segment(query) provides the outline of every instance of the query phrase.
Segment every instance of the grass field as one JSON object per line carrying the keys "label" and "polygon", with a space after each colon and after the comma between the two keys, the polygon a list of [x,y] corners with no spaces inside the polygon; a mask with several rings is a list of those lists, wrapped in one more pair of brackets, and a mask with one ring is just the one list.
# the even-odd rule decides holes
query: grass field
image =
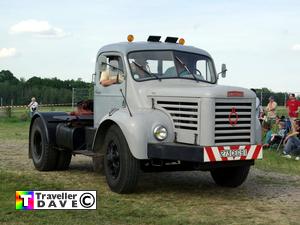
{"label": "grass field", "polygon": [[[299,224],[300,218],[299,210],[300,206],[300,162],[282,158],[278,153],[268,150],[264,153],[265,159],[256,163],[247,180],[241,187],[234,189],[216,187],[208,173],[200,172],[188,172],[154,173],[142,174],[139,183],[136,193],[128,195],[119,195],[111,192],[107,186],[103,175],[93,172],[90,158],[82,156],[73,157],[69,171],[40,172],[34,169],[32,161],[27,158],[28,140],[28,133],[29,121],[21,121],[17,113],[14,118],[7,119],[0,118],[0,153],[1,157],[0,164],[0,178],[1,182],[0,195],[1,208],[0,213],[0,224],[100,224],[247,224]],[[97,210],[85,211],[67,210],[63,211],[15,211],[15,190],[69,190],[97,190]]]}

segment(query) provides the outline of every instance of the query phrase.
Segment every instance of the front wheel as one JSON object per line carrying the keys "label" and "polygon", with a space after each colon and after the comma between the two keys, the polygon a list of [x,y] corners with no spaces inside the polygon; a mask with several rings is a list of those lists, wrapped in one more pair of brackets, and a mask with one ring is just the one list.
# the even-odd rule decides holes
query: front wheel
{"label": "front wheel", "polygon": [[139,170],[139,160],[135,159],[132,155],[129,148],[126,140],[120,128],[116,125],[112,125],[108,130],[104,142],[104,147],[105,151],[104,158],[104,170],[106,177],[107,182],[111,190],[117,193],[131,193],[134,189],[136,185],[138,180]]}
{"label": "front wheel", "polygon": [[248,175],[250,168],[250,166],[237,166],[239,167],[235,167],[219,168],[211,170],[211,175],[214,180],[216,184],[225,187],[237,187],[241,185],[246,179]]}

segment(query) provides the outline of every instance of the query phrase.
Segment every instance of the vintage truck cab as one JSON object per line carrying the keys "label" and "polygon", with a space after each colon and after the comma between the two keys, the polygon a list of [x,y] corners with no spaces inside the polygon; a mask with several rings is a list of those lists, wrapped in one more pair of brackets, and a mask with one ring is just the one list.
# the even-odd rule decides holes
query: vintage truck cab
{"label": "vintage truck cab", "polygon": [[128,35],[128,42],[112,44],[102,47],[97,54],[94,83],[93,113],[89,115],[81,115],[71,116],[65,113],[36,113],[31,121],[29,154],[38,170],[66,169],[70,162],[72,154],[83,154],[92,156],[95,169],[103,168],[107,179],[108,184],[112,191],[119,193],[128,193],[134,190],[141,172],[185,170],[197,170],[210,171],[213,178],[218,185],[232,187],[236,187],[243,183],[254,160],[262,158],[262,149],[259,122],[255,115],[256,97],[252,91],[244,88],[218,85],[219,75],[226,76],[226,66],[222,65],[221,73],[217,73],[212,57],[206,51],[190,46],[184,45],[184,40],[168,36],[163,43],[160,36],[150,36],[146,42],[133,42],[133,35]]}

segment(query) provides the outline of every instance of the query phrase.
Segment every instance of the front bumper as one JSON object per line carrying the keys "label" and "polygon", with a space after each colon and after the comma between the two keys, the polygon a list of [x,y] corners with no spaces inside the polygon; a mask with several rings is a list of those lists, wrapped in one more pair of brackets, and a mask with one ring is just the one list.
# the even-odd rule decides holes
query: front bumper
{"label": "front bumper", "polygon": [[262,159],[263,155],[263,150],[262,145],[245,145],[237,146],[239,145],[229,146],[199,146],[183,144],[173,143],[148,143],[148,148],[147,155],[148,153],[148,158],[153,159],[178,160],[182,161],[201,162],[205,163],[208,162],[213,162],[236,161],[244,161],[251,160]]}

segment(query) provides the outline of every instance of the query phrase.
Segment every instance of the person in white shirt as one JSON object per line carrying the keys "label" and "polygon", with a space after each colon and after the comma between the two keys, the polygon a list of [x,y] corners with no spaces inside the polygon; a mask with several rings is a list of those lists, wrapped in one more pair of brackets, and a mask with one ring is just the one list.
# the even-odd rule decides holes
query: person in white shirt
{"label": "person in white shirt", "polygon": [[106,69],[107,70],[105,70],[101,72],[100,83],[102,86],[107,87],[113,84],[119,84],[123,82],[124,80],[124,76],[123,72],[120,71],[119,66],[119,61],[114,59],[112,60],[110,60],[110,62]]}
{"label": "person in white shirt", "polygon": [[38,109],[38,104],[35,97],[32,97],[31,101],[28,106],[28,107],[30,110],[30,117],[32,117],[35,111],[36,112]]}

